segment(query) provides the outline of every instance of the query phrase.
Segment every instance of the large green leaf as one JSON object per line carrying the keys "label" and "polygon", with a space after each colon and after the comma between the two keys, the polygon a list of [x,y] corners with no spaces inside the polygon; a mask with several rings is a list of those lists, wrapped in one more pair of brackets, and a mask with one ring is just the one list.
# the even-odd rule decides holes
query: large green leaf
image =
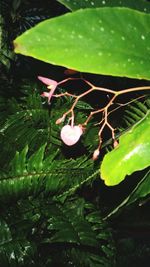
{"label": "large green leaf", "polygon": [[120,204],[112,211],[107,216],[107,218],[110,217],[115,214],[119,211],[125,206],[131,205],[133,203],[142,199],[146,197],[149,197],[150,193],[150,171],[148,171],[141,181],[138,183],[136,187],[124,201]]}
{"label": "large green leaf", "polygon": [[113,7],[115,6],[128,7],[142,11],[146,12],[150,12],[150,5],[149,3],[144,1],[145,0],[120,0],[82,0],[56,0],[59,2],[65,5],[65,6],[73,11],[77,10],[81,8],[89,8],[104,7],[108,6]]}
{"label": "large green leaf", "polygon": [[149,28],[150,22],[150,15],[127,8],[97,8],[95,9],[84,9],[42,22],[30,30],[27,31],[15,40],[15,52],[30,56],[46,62],[71,68],[79,71],[92,73],[139,78],[150,79],[149,56],[150,58],[150,32]]}
{"label": "large green leaf", "polygon": [[101,170],[101,176],[104,181],[106,185],[111,186],[119,184],[124,179],[126,175],[129,175],[136,171],[144,169],[150,165],[150,140],[149,136],[150,132],[150,111],[148,114],[129,131],[120,137],[119,142],[119,146],[107,154],[105,156],[102,162],[100,172]]}
{"label": "large green leaf", "polygon": [[138,184],[135,189],[134,189],[130,195],[126,200],[126,204],[128,205],[142,198],[144,198],[150,194],[150,170]]}

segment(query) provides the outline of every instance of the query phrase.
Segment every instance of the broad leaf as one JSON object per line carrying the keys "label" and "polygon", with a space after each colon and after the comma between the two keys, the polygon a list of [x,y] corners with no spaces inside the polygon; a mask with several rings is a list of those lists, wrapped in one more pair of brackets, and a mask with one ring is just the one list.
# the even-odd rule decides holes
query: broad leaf
{"label": "broad leaf", "polygon": [[59,2],[65,5],[65,6],[73,11],[77,10],[81,8],[88,8],[105,7],[107,6],[111,7],[118,6],[123,7],[127,7],[135,9],[146,12],[150,13],[150,4],[142,0],[120,0],[83,0],[56,0]]}
{"label": "broad leaf", "polygon": [[126,201],[127,205],[128,205],[136,201],[149,195],[150,193],[150,170],[138,184],[134,190],[127,199]]}
{"label": "broad leaf", "polygon": [[137,201],[150,195],[150,171],[148,171],[146,175],[144,177],[138,184],[136,187],[125,200],[110,213],[107,216],[107,218],[110,217],[115,214],[119,211],[125,206],[131,205],[133,203]]}
{"label": "broad leaf", "polygon": [[101,176],[104,181],[106,185],[111,186],[119,184],[124,179],[126,175],[129,175],[136,171],[144,169],[150,165],[150,140],[149,136],[150,132],[150,111],[148,114],[129,131],[120,137],[119,141],[119,145],[117,148],[106,154],[102,162],[100,170],[101,172]]}
{"label": "broad leaf", "polygon": [[15,52],[30,56],[46,62],[85,72],[108,75],[121,76],[143,79],[150,79],[149,56],[150,58],[150,33],[149,29],[150,21],[150,15],[130,9],[124,8],[99,8],[95,9],[84,9],[42,22],[30,30],[27,31],[15,40]]}

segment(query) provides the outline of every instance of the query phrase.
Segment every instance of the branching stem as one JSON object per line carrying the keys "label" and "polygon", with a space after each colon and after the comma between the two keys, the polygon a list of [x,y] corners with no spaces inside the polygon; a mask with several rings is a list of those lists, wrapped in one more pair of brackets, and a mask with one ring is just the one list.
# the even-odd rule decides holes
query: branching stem
{"label": "branching stem", "polygon": [[[81,80],[87,84],[90,88],[83,93],[79,95],[72,94],[67,92],[59,94],[53,95],[56,97],[61,97],[66,96],[74,98],[74,101],[71,107],[68,111],[63,114],[63,118],[65,118],[70,114],[69,120],[72,127],[73,127],[75,118],[74,109],[80,99],[93,92],[94,91],[98,91],[106,93],[111,96],[111,98],[105,106],[91,112],[90,113],[85,122],[81,125],[80,126],[84,129],[93,116],[99,113],[103,115],[101,120],[95,125],[100,125],[100,129],[98,134],[99,136],[99,142],[98,149],[100,149],[102,141],[102,134],[105,127],[106,126],[110,129],[113,141],[115,141],[115,130],[108,121],[109,114],[116,110],[122,106],[127,104],[133,102],[133,100],[125,104],[119,104],[119,107],[116,108],[110,111],[109,110],[110,106],[113,105],[117,97],[121,95],[140,91],[145,91],[150,90],[150,86],[137,87],[116,91],[111,89],[100,87],[98,87],[94,85],[90,82],[83,78],[68,78],[58,82],[58,85],[62,85],[68,82],[69,81],[77,80]],[[137,98],[138,99],[142,97]]]}

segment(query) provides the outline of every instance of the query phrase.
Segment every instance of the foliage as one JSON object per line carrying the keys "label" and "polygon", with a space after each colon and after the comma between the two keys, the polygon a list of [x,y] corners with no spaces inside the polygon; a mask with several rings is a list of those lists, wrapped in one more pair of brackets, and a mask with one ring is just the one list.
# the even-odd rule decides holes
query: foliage
{"label": "foliage", "polygon": [[[150,15],[138,12],[134,10],[125,8],[100,8],[98,9],[85,9],[63,15],[53,19],[46,20],[17,38],[14,42],[15,52],[36,58],[44,61],[50,63],[63,66],[83,72],[95,73],[100,74],[119,76],[124,76],[141,79],[150,79],[149,64],[149,60],[148,62],[150,44],[148,27],[150,23]],[[146,50],[147,57],[143,56]],[[81,58],[85,60],[80,60]]]}
{"label": "foliage", "polygon": [[[45,192],[46,194],[55,195],[55,198],[63,192],[63,196],[66,196],[75,191],[80,185],[93,178],[94,175],[90,176],[90,173],[92,173],[92,162],[88,160],[84,157],[75,160],[54,160],[60,152],[59,148],[55,153],[50,150],[48,152],[49,155],[44,159],[44,156],[46,144],[39,148],[37,152],[36,152],[27,160],[28,147],[26,146],[21,152],[17,152],[14,158],[10,164],[10,171],[1,175],[0,185],[1,185],[0,193],[0,197],[2,202],[8,201],[12,198],[17,199],[24,196],[28,196],[40,193],[41,192]],[[75,181],[72,178],[73,176],[78,176]],[[69,175],[69,170],[72,169],[71,175]]]}
{"label": "foliage", "polygon": [[150,11],[150,7],[149,3],[148,3],[143,0],[134,1],[134,0],[113,0],[114,1],[108,0],[84,0],[80,1],[76,0],[73,1],[69,0],[57,0],[61,3],[65,5],[65,6],[73,11],[83,8],[88,8],[105,7],[107,6],[112,7],[127,7],[135,9],[149,13]]}
{"label": "foliage", "polygon": [[[118,138],[122,139],[130,131],[135,138],[134,130],[144,122],[150,107],[148,94],[141,97],[140,89],[149,90],[148,82],[136,80],[136,87],[128,89],[121,85],[116,91],[117,77],[113,86],[111,77],[99,75],[91,75],[84,73],[75,73],[74,79],[64,75],[64,69],[56,66],[43,64],[30,58],[14,54],[12,40],[17,37],[19,43],[25,36],[48,24],[53,24],[54,28],[49,27],[51,34],[47,43],[43,41],[45,37],[42,32],[42,47],[38,47],[39,43],[34,41],[35,54],[38,49],[43,56],[42,60],[47,61],[46,47],[53,48],[49,53],[50,57],[49,62],[89,72],[149,79],[148,57],[149,49],[148,29],[149,17],[149,3],[142,0],[136,1],[43,1],[2,0],[2,8],[0,12],[1,69],[0,96],[0,204],[0,266],[63,267],[77,266],[86,267],[120,267],[120,261],[123,266],[131,265],[134,259],[131,255],[134,247],[134,254],[138,259],[148,257],[149,248],[147,243],[138,247],[137,242],[138,234],[142,232],[141,225],[141,217],[145,218],[147,226],[149,210],[146,206],[146,215],[141,213],[138,204],[143,207],[149,198],[149,169],[139,173],[139,179],[132,179],[133,174],[127,181],[111,189],[105,186],[99,178],[99,164],[107,150],[111,150]],[[61,142],[60,132],[63,125],[72,123],[82,126],[83,133],[78,143],[70,148]],[[53,79],[53,73],[56,78],[57,84],[56,95],[52,94],[51,104],[47,103],[41,94],[45,88],[37,79],[38,75],[49,76]],[[94,27],[97,20],[96,14],[101,17],[106,26],[107,31],[100,31],[100,35],[90,32],[90,27]],[[70,32],[75,29],[76,40],[70,50]],[[101,139],[103,143],[94,162],[92,159],[93,151],[97,151],[97,144],[101,144]],[[99,52],[98,44],[104,46],[100,48],[103,52],[101,65],[98,57],[94,50]],[[57,2],[62,3],[73,11],[81,8],[85,9],[59,16],[69,11]],[[132,233],[136,236],[130,236],[130,226],[133,230],[136,222],[139,233]],[[111,43],[109,30],[113,27],[115,33]],[[83,19],[83,15],[94,19],[88,23]],[[85,61],[81,55],[86,52],[88,56]],[[60,24],[65,35],[59,34]],[[116,171],[116,164],[112,160],[113,171]],[[127,36],[126,41],[120,41],[121,36]],[[62,62],[56,62],[53,58],[62,58]],[[139,133],[145,135],[145,141],[149,137],[144,131]],[[65,114],[60,124],[55,123]],[[36,26],[19,37],[22,32]],[[126,80],[126,87],[130,87],[130,81]],[[61,83],[62,79],[67,80],[67,84]],[[121,100],[125,100],[120,105],[116,102]],[[78,35],[84,35],[84,42]],[[106,43],[100,42],[101,38],[105,39]],[[132,47],[136,40],[136,49]],[[111,57],[107,57],[108,53],[113,53]],[[35,39],[30,37],[31,44]],[[135,30],[129,26],[137,26]],[[121,219],[124,223],[121,229]],[[107,125],[109,129],[102,129]],[[99,9],[94,9],[97,4]],[[57,39],[52,41],[52,36]],[[34,26],[43,20],[41,24]],[[52,93],[47,91],[45,95]],[[124,63],[127,67],[122,68]],[[104,86],[103,80],[107,81]],[[120,118],[116,120],[119,113]],[[44,19],[55,17],[49,20]],[[138,100],[133,101],[132,97]]]}
{"label": "foliage", "polygon": [[[29,266],[48,266],[71,266],[73,263],[76,266],[110,266],[110,262],[114,264],[113,253],[113,243],[111,233],[107,228],[106,224],[102,220],[99,212],[95,211],[93,206],[86,203],[82,198],[70,200],[63,205],[58,203],[55,203],[45,199],[36,198],[32,200],[22,200],[16,203],[12,208],[8,208],[9,212],[3,211],[2,215],[5,216],[5,221],[1,220],[1,244],[0,248],[1,260],[1,265],[4,266]],[[48,257],[45,257],[46,250],[48,253]],[[56,244],[59,248],[59,252],[57,248]]]}
{"label": "foliage", "polygon": [[[105,156],[101,165],[101,176],[104,180],[106,185],[110,186],[115,185],[119,183],[124,179],[126,175],[130,175],[134,172],[145,168],[150,166],[150,160],[149,156],[150,144],[149,140],[150,124],[150,113],[148,113],[142,120],[135,124],[133,128],[120,137],[119,141],[119,145],[112,151],[108,153]],[[116,167],[114,169],[114,163]]]}
{"label": "foliage", "polygon": [[127,207],[135,202],[139,202],[140,204],[138,205],[142,205],[142,201],[144,203],[145,201],[145,204],[148,196],[149,198],[150,191],[149,182],[150,176],[150,172],[149,170],[137,185],[133,191],[129,194],[127,198],[112,211],[111,212],[107,217],[111,217],[112,216],[122,209],[125,205]]}

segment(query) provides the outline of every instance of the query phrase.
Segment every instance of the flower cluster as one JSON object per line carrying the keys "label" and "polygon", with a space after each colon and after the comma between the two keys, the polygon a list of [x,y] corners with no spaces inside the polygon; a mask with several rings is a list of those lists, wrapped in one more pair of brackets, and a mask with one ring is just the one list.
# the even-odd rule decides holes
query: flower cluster
{"label": "flower cluster", "polygon": [[[150,88],[150,87],[139,87],[126,89],[118,91],[100,87],[97,87],[86,80],[82,78],[68,78],[59,82],[56,81],[45,77],[39,76],[38,75],[38,79],[46,85],[47,85],[48,92],[43,92],[41,96],[44,97],[48,98],[48,103],[50,104],[52,97],[57,97],[70,96],[75,99],[70,109],[63,114],[62,117],[57,119],[56,124],[59,124],[64,122],[66,117],[70,115],[69,120],[70,124],[65,125],[62,127],[60,135],[61,139],[66,145],[71,146],[77,143],[82,135],[84,131],[83,131],[86,127],[91,118],[96,114],[100,113],[103,115],[101,121],[97,123],[100,127],[99,134],[98,132],[99,139],[99,143],[97,149],[94,151],[93,156],[93,160],[95,160],[99,157],[102,141],[102,133],[105,127],[109,128],[111,132],[113,144],[115,149],[118,145],[118,142],[115,137],[115,131],[108,121],[108,117],[110,113],[122,106],[127,104],[118,104],[118,108],[116,108],[110,111],[109,109],[110,107],[114,102],[116,98],[120,95],[132,92],[135,92],[143,90],[149,90]],[[111,96],[109,99],[108,103],[103,107],[97,110],[92,111],[89,115],[84,123],[77,125],[74,124],[75,115],[74,114],[74,109],[76,105],[81,98],[94,91],[96,90],[108,94]],[[70,80],[75,80],[78,79],[82,79],[90,88],[86,91],[78,96],[76,95],[71,94],[67,92],[59,94],[55,94],[55,91],[58,85],[63,84]]]}
{"label": "flower cluster", "polygon": [[[79,141],[80,138],[83,133],[83,130],[81,125],[66,125],[61,129],[61,133],[60,135],[62,140],[66,145],[71,146],[75,144]],[[44,92],[40,95],[43,97],[47,97],[48,99],[48,103],[50,104],[51,99],[54,95],[54,93],[58,85],[58,81],[57,83],[56,81],[45,77],[39,76],[38,75],[38,79],[43,82],[43,83],[47,85],[47,90],[48,88],[49,92]],[[58,119],[56,122],[56,124],[59,124],[63,122],[65,118],[65,116],[62,116],[64,117]]]}

